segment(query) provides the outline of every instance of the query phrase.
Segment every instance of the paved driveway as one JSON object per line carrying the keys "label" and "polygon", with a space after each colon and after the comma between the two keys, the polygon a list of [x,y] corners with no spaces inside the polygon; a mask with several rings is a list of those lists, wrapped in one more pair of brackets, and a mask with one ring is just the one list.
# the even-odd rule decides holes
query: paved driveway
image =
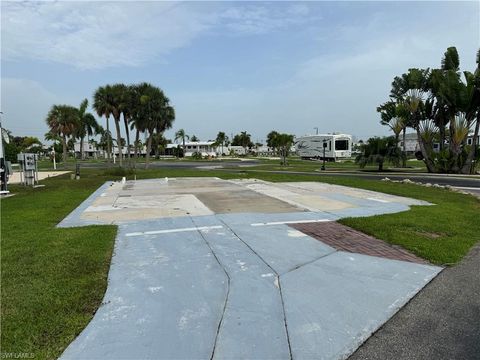
{"label": "paved driveway", "polygon": [[366,339],[435,276],[442,269],[432,266],[340,251],[289,226],[293,224],[311,224],[331,221],[344,216],[362,216],[408,210],[410,205],[428,205],[418,201],[353,189],[316,183],[294,183],[274,184],[258,181],[225,181],[213,178],[183,178],[105,184],[62,222],[59,226],[75,226],[93,223],[118,223],[119,229],[104,301],[91,322],[61,357],[65,359],[122,359],[141,358],[164,359],[232,359],[241,358],[264,359],[339,359],[347,357]]}

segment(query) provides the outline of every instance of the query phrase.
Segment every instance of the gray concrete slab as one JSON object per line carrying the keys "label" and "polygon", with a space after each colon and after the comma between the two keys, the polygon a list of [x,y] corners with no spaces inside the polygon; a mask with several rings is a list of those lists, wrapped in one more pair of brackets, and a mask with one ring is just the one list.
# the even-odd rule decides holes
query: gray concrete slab
{"label": "gray concrete slab", "polygon": [[[248,182],[233,183],[214,178],[195,178],[191,179],[167,179],[105,184],[68,216],[59,226],[75,226],[101,222],[92,213],[104,214],[102,222],[120,224],[104,302],[89,325],[61,356],[66,359],[124,359],[128,358],[183,359],[232,359],[236,358],[275,359],[343,358],[351,352],[377,327],[383,323],[438,272],[438,268],[353,254],[344,254],[286,225],[292,222],[314,222],[335,220],[344,216],[362,216],[406,210],[416,201],[405,199],[384,198],[382,194],[360,193],[345,187],[346,196],[327,200],[329,191],[336,194],[341,190],[323,185],[262,183],[263,194],[247,186]],[[307,199],[308,192],[316,196],[312,201]],[[227,201],[224,193],[233,193]],[[380,201],[367,199],[375,195]]]}
{"label": "gray concrete slab", "polygon": [[260,226],[253,226],[245,224],[230,224],[231,229],[260,257],[272,268],[279,274],[285,273],[293,269],[337,251],[331,247],[296,230],[291,228],[284,224]]}
{"label": "gray concrete slab", "polygon": [[[226,305],[216,343],[214,355],[214,359],[235,359],[242,358],[265,359],[290,359],[290,353],[282,302],[276,273],[256,255],[252,252],[248,246],[227,227],[223,225],[221,229],[208,229],[200,231],[229,276],[229,290]],[[214,217],[192,218],[193,222],[200,228],[224,224]]]}
{"label": "gray concrete slab", "polygon": [[120,227],[115,247],[115,253],[109,275],[109,283],[103,303],[87,327],[62,355],[63,359],[138,359],[142,358],[160,359],[207,359],[211,357],[228,290],[228,278],[198,231],[129,237],[125,235],[131,232],[131,227],[126,225]]}
{"label": "gray concrete slab", "polygon": [[280,276],[293,358],[300,359],[343,359],[349,355],[380,326],[389,318],[441,270],[437,267],[403,262],[350,253],[338,252]]}

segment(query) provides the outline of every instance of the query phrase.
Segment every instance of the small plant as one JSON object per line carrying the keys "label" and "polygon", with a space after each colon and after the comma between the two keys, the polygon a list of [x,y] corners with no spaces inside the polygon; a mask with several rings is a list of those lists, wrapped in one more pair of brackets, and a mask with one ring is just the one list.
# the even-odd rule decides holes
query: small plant
{"label": "small plant", "polygon": [[199,152],[194,152],[191,156],[192,159],[195,160],[202,160],[203,158],[202,154]]}

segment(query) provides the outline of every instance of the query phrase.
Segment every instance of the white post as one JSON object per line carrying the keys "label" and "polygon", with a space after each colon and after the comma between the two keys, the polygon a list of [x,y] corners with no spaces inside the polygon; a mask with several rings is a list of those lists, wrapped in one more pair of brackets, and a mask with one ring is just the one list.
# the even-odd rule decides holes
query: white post
{"label": "white post", "polygon": [[56,169],[56,155],[54,147],[53,149],[53,165],[55,171]]}

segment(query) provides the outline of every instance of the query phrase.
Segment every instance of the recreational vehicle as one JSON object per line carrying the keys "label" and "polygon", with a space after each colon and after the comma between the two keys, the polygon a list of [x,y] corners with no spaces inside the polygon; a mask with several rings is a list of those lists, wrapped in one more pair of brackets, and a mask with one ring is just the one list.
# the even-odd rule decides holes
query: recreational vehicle
{"label": "recreational vehicle", "polygon": [[320,134],[316,135],[310,135],[297,138],[296,144],[296,149],[297,155],[304,159],[323,159],[324,155],[326,160],[336,161],[338,159],[345,159],[351,157],[352,143],[352,139],[351,135],[343,134]]}

